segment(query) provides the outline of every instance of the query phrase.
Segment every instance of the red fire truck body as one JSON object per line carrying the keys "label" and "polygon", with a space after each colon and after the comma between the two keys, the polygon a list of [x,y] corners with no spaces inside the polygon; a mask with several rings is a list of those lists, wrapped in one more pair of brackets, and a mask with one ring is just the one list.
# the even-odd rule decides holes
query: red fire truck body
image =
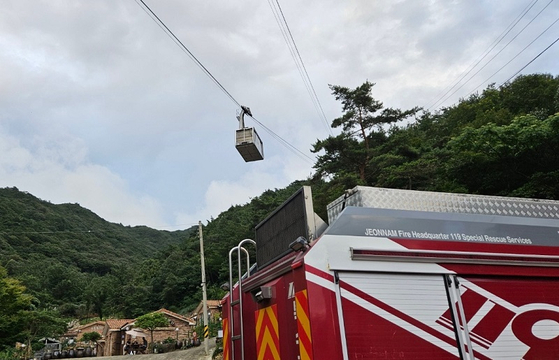
{"label": "red fire truck body", "polygon": [[[450,194],[359,187],[329,205],[329,225],[326,230],[320,220],[311,212],[310,189],[304,188],[258,226],[256,231],[257,271],[253,266],[233,287],[223,301],[224,360],[258,359],[559,359],[559,202],[551,201]],[[239,271],[249,250],[244,245],[233,249],[230,263],[237,261]],[[306,231],[300,235],[291,228],[298,226]],[[305,203],[301,212],[293,202]],[[302,213],[304,226],[297,225]],[[312,240],[308,244],[298,235]]]}

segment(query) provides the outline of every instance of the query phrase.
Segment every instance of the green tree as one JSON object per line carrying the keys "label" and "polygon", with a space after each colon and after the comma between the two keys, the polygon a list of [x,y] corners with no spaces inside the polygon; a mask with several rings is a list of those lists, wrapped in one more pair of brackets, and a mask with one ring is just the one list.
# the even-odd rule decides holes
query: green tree
{"label": "green tree", "polygon": [[502,107],[507,108],[512,114],[516,115],[539,114],[541,118],[545,118],[554,114],[559,111],[558,105],[555,101],[559,90],[559,76],[554,77],[549,74],[530,74],[528,75],[520,75],[512,82],[504,85],[500,90],[502,101]]}
{"label": "green tree", "polygon": [[114,293],[120,291],[119,281],[117,277],[111,274],[106,275],[101,277],[96,275],[91,278],[90,279],[84,293],[85,303],[90,305],[92,309],[98,316],[102,320],[105,314],[105,311],[109,305],[108,300],[115,297]]}
{"label": "green tree", "polygon": [[342,103],[343,116],[332,120],[332,128],[342,128],[341,134],[335,137],[331,136],[324,140],[318,140],[313,146],[312,152],[324,151],[324,155],[319,155],[315,168],[320,174],[335,174],[339,171],[356,172],[362,184],[366,184],[369,162],[373,155],[372,149],[385,139],[385,126],[402,120],[417,112],[417,108],[405,111],[384,107],[382,103],[374,98],[371,93],[374,83],[367,81],[355,89],[334,85],[329,86],[336,99]]}
{"label": "green tree", "polygon": [[468,128],[448,143],[448,161],[444,163],[448,171],[447,176],[462,184],[469,193],[526,196],[553,198],[559,198],[559,188],[556,181],[559,167],[559,115],[554,115],[542,120],[533,115],[517,116],[509,125],[503,126],[488,124],[477,129]]}
{"label": "green tree", "polygon": [[25,288],[18,280],[8,277],[5,268],[0,267],[0,351],[12,346],[17,340],[22,341],[22,333],[25,328],[25,323],[24,314],[30,308],[32,300],[31,296],[25,293]]}
{"label": "green tree", "polygon": [[102,335],[97,332],[87,332],[82,335],[82,340],[87,342],[91,344],[91,343],[95,343],[102,338]]}
{"label": "green tree", "polygon": [[137,318],[135,322],[135,326],[143,329],[150,330],[151,344],[153,344],[153,332],[156,328],[168,326],[168,319],[164,315],[160,313],[155,312],[153,313],[146,314]]}
{"label": "green tree", "polygon": [[63,334],[67,328],[67,324],[65,320],[60,318],[57,312],[50,310],[35,310],[31,311],[25,311],[21,314],[23,322],[25,325],[24,330],[22,333],[23,337],[27,340],[27,349],[31,350],[31,344],[36,343],[41,338],[49,337],[56,338],[63,335]]}

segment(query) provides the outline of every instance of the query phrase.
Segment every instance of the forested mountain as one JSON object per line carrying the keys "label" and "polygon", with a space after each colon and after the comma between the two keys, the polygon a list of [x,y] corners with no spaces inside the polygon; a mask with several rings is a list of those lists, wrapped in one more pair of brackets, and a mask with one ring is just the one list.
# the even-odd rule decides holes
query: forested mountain
{"label": "forested mountain", "polygon": [[[11,347],[17,341],[29,341],[61,333],[68,319],[84,319],[94,317],[115,317],[132,318],[163,307],[183,313],[194,308],[201,300],[200,246],[197,228],[173,232],[159,231],[143,227],[127,227],[107,222],[78,205],[53,205],[14,188],[0,189],[0,358],[2,349]],[[219,287],[228,277],[228,250],[244,238],[252,238],[255,225],[299,188],[302,183],[297,182],[284,189],[265,192],[246,205],[232,207],[204,227],[208,289],[209,298],[219,299],[225,294]]]}
{"label": "forested mountain", "polygon": [[[144,227],[127,227],[105,221],[90,211],[76,204],[51,204],[14,188],[0,189],[0,265],[8,271],[8,275],[20,280],[34,298],[37,306],[48,308],[56,307],[63,315],[74,317],[86,317],[93,313],[98,316],[111,315],[132,317],[163,306],[179,311],[196,306],[201,299],[200,282],[200,247],[197,227],[184,231],[160,231]],[[296,182],[284,189],[265,192],[245,205],[232,207],[204,227],[207,275],[212,295],[219,298],[224,294],[218,289],[223,279],[228,279],[228,266],[226,262],[229,249],[241,239],[254,237],[254,227],[266,216],[301,186],[303,182]]]}
{"label": "forested mountain", "polygon": [[[244,205],[233,206],[205,225],[204,232],[207,280],[210,298],[220,298],[225,294],[218,287],[228,280],[228,251],[242,239],[254,237],[254,227],[302,185],[311,185],[316,213],[326,220],[326,204],[356,185],[481,194],[559,199],[559,77],[544,74],[525,75],[499,88],[491,87],[456,104],[431,113],[417,108],[406,110],[387,108],[373,97],[374,83],[367,82],[354,89],[331,85],[332,93],[342,105],[342,116],[332,121],[339,135],[317,140],[313,148],[317,155],[314,177],[296,182],[283,189],[269,190]],[[164,306],[179,313],[191,309],[201,300],[199,242],[197,228],[179,232],[158,231],[144,227],[127,227],[109,223],[76,204],[54,205],[37,199],[14,188],[0,189],[0,322],[12,321],[3,312],[2,286],[13,290],[13,296],[25,286],[29,299],[21,302],[21,312],[29,302],[36,311],[50,311],[52,316],[85,317],[89,314],[133,317]],[[0,349],[8,343],[0,341]]]}
{"label": "forested mountain", "polygon": [[[185,240],[188,236],[188,231],[177,232],[159,231],[145,227],[129,227],[107,222],[90,211],[76,204],[65,204],[55,205],[39,199],[30,194],[21,192],[16,188],[0,189],[0,264],[7,269],[9,275],[21,280],[33,296],[38,307],[56,307],[69,316],[87,316],[95,302],[88,293],[98,292],[98,282],[110,279],[118,288],[121,283],[119,274],[126,275],[127,268],[131,268],[151,257],[160,250]],[[97,310],[103,315],[102,309]]]}

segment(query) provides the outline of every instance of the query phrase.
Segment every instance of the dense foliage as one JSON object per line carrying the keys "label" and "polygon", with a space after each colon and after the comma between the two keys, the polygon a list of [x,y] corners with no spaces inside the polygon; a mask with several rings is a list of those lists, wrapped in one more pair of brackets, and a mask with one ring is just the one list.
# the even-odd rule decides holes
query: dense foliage
{"label": "dense foliage", "polygon": [[[75,204],[55,205],[38,199],[15,188],[0,189],[0,264],[3,268],[0,277],[4,276],[2,291],[6,291],[4,287],[10,284],[10,289],[18,289],[27,301],[21,309],[30,313],[9,310],[8,314],[17,318],[1,323],[0,327],[10,328],[11,334],[0,334],[0,349],[8,345],[12,347],[16,340],[22,342],[53,335],[51,330],[33,325],[49,317],[54,319],[73,318],[85,319],[93,316],[103,318],[107,315],[119,316],[136,310],[136,315],[159,304],[152,303],[151,291],[147,291],[136,301],[133,281],[137,267],[160,250],[181,242],[189,236],[190,231],[171,232],[159,231],[145,227],[128,227],[107,222],[90,211]],[[129,293],[123,296],[123,288],[129,289]]]}
{"label": "dense foliage", "polygon": [[[14,188],[0,189],[0,265],[4,267],[0,274],[0,351],[13,345],[15,341],[26,342],[61,333],[64,329],[35,328],[27,330],[33,323],[28,315],[51,316],[53,320],[44,322],[61,324],[54,320],[76,318],[80,319],[113,317],[134,318],[162,307],[184,313],[195,308],[201,298],[200,248],[197,228],[174,232],[159,231],[143,227],[132,228],[106,222],[78,205],[53,205]],[[285,189],[273,191],[267,191],[244,206],[234,206],[203,227],[206,250],[206,267],[209,298],[220,299],[225,293],[218,287],[228,278],[227,253],[241,238],[252,238],[255,225],[300,187],[302,183],[295,183]],[[66,227],[56,228],[53,224],[64,221]],[[1,304],[10,304],[9,309]],[[88,264],[97,264],[94,268]]]}
{"label": "dense foliage", "polygon": [[[320,157],[315,165],[317,178],[329,178],[331,187],[342,183],[346,187],[358,185],[484,194],[526,196],[555,199],[559,199],[559,183],[557,179],[559,168],[557,153],[558,149],[559,76],[536,74],[518,77],[515,81],[500,88],[490,86],[481,94],[475,94],[456,105],[434,113],[426,112],[416,116],[416,120],[407,124],[398,123],[379,128],[377,124],[370,124],[365,131],[343,132],[344,138],[334,137],[319,141],[314,146]],[[365,164],[364,170],[359,172],[348,167],[351,162]],[[329,147],[320,146],[325,143],[337,141],[336,146]],[[350,114],[355,111],[344,106],[343,110]],[[375,103],[369,86],[368,97]],[[331,124],[334,128],[341,120],[337,119]],[[409,115],[411,113],[392,110],[399,114]],[[376,127],[376,131],[367,131]],[[364,140],[363,134],[368,134]]]}
{"label": "dense foliage", "polygon": [[[311,185],[316,213],[326,220],[326,205],[349,188],[359,185],[412,189],[559,199],[559,77],[542,74],[520,76],[513,82],[499,88],[491,87],[452,106],[433,113],[410,110],[387,109],[372,96],[373,84],[368,82],[354,89],[331,85],[334,96],[342,103],[342,116],[332,121],[332,127],[341,129],[339,134],[316,142],[313,150],[317,153],[316,172],[312,178],[294,183],[283,189],[269,190],[244,205],[233,206],[203,226],[205,248],[208,297],[218,299],[225,295],[219,286],[228,280],[228,253],[241,239],[254,238],[254,227],[302,185]],[[182,313],[193,309],[201,300],[199,240],[197,228],[176,232],[157,231],[144,227],[128,227],[109,223],[76,204],[52,205],[14,188],[0,189],[0,263],[6,270],[0,270],[0,349],[39,335],[53,335],[58,329],[33,329],[30,315],[75,318],[118,316],[132,318],[163,307]]]}
{"label": "dense foliage", "polygon": [[15,342],[24,328],[23,320],[25,312],[30,309],[31,303],[31,297],[25,293],[25,287],[21,285],[19,281],[8,277],[4,268],[0,267],[0,339],[4,339],[2,342],[6,343]]}
{"label": "dense foliage", "polygon": [[16,279],[8,277],[5,268],[0,266],[0,350],[13,345],[16,341],[23,342],[29,351],[39,338],[47,334],[51,336],[62,335],[66,328],[66,322],[60,318],[59,314],[51,310],[45,309],[37,309],[34,305],[34,301],[33,297],[26,293],[25,287]]}

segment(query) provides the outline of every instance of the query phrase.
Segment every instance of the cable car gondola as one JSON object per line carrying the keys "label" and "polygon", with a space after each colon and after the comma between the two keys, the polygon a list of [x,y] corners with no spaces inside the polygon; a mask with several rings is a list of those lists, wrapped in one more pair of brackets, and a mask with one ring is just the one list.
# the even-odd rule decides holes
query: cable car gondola
{"label": "cable car gondola", "polygon": [[244,115],[247,114],[252,117],[250,108],[241,105],[241,111],[237,118],[239,122],[239,128],[236,132],[236,148],[246,162],[250,162],[254,161],[263,160],[264,156],[263,151],[263,143],[255,129],[251,127],[245,127],[244,122]]}

